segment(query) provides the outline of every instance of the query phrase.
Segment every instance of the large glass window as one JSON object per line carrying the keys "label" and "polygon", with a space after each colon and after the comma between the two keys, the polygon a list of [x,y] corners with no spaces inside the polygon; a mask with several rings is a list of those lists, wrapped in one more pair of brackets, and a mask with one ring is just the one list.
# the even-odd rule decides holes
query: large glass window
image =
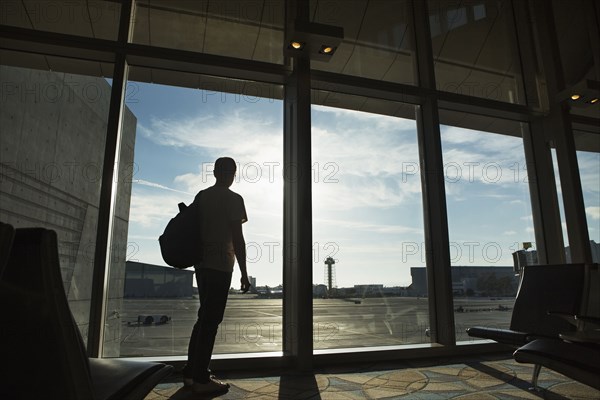
{"label": "large glass window", "polygon": [[[313,279],[314,349],[401,345],[430,342],[425,333],[428,326],[428,302],[423,298],[426,294],[425,261],[423,257],[423,216],[416,127],[414,106],[325,92],[313,92],[313,98],[322,104],[312,106],[313,200]],[[388,111],[389,115],[375,114],[375,110]]]}
{"label": "large glass window", "polygon": [[[117,241],[113,235],[111,278],[111,293],[120,294],[122,302],[108,307],[106,324],[120,328],[106,338],[105,355],[113,348],[118,349],[116,356],[186,355],[188,343],[199,305],[193,268],[181,271],[167,266],[161,256],[158,240],[168,222],[178,211],[178,202],[190,204],[198,191],[214,184],[213,167],[217,157],[230,156],[238,163],[237,177],[230,189],[243,196],[249,220],[243,226],[247,247],[248,272],[253,284],[250,294],[239,294],[240,274],[236,263],[226,313],[217,335],[214,354],[281,351],[282,336],[281,315],[282,282],[283,142],[282,102],[277,99],[282,88],[256,83],[177,73],[131,67],[127,88],[126,104],[134,119],[134,135],[121,143],[133,156],[128,167],[131,191],[126,197],[130,207],[115,215],[115,222],[123,226],[126,234]],[[156,80],[177,81],[180,87],[158,84]],[[155,83],[145,83],[151,76]],[[116,346],[107,345],[111,340]]]}
{"label": "large glass window", "polygon": [[410,2],[405,0],[394,1],[382,0],[342,0],[326,1],[310,0],[310,17],[312,22],[342,27],[344,31],[344,38],[329,61],[311,61],[312,68],[325,71],[391,82],[407,84],[415,84],[413,67],[414,57],[414,44]]}
{"label": "large glass window", "polygon": [[512,103],[524,104],[525,102],[511,3],[507,0],[428,0],[430,30],[432,42],[436,81],[439,90]]}
{"label": "large glass window", "polygon": [[451,269],[457,341],[466,340],[465,328],[476,325],[508,328],[513,304],[520,278],[515,274],[513,252],[521,253],[522,264],[538,264],[535,249],[533,224],[526,166],[520,129],[527,129],[521,123],[447,111],[441,111],[440,116],[442,124],[441,131],[450,244]]}
{"label": "large glass window", "polygon": [[[65,289],[71,310],[85,340],[87,340],[94,255],[98,220],[98,211],[111,86],[106,79],[96,76],[66,73],[59,67],[74,61],[55,57],[4,51],[0,53],[0,124],[2,133],[0,137],[0,220],[17,228],[28,227],[43,227],[57,231],[60,265]],[[79,61],[79,65],[90,71],[100,71],[98,63]],[[108,75],[113,72],[105,65]],[[10,61],[12,65],[5,65],[4,61]]]}
{"label": "large glass window", "polygon": [[285,2],[273,0],[241,0],[203,1],[189,0],[178,1],[164,0],[136,0],[135,5],[133,40],[134,43],[206,53],[274,63],[283,63],[283,25],[285,9]]}

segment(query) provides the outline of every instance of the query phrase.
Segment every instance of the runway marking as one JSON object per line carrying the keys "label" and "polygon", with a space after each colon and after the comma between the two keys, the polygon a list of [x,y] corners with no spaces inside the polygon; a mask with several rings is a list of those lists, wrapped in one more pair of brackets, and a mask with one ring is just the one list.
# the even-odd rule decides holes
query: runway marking
{"label": "runway marking", "polygon": [[256,313],[272,317],[282,318],[282,316],[280,315],[269,313],[267,313],[262,311],[254,310],[250,310]]}

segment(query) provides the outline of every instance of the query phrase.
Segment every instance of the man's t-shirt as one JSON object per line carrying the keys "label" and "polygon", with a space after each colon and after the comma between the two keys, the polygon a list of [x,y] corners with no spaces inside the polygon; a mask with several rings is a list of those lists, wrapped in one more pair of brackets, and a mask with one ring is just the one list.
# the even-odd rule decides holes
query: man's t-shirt
{"label": "man's t-shirt", "polygon": [[212,186],[207,189],[202,191],[200,197],[200,214],[202,230],[203,246],[203,261],[200,267],[230,272],[232,272],[235,261],[235,255],[232,238],[230,223],[236,221],[243,223],[247,221],[247,216],[243,199],[240,195],[223,186]]}

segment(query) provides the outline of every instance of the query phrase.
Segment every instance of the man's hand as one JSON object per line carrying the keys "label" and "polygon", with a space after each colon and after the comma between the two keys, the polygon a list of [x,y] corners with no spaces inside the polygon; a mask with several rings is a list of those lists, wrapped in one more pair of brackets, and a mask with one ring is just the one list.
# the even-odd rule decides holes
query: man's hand
{"label": "man's hand", "polygon": [[241,289],[242,293],[247,293],[251,286],[250,282],[249,281],[248,276],[242,276],[241,281]]}

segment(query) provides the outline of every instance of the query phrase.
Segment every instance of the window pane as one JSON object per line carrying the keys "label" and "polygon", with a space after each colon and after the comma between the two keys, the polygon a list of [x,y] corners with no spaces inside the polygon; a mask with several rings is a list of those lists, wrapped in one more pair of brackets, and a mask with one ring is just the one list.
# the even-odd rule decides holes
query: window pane
{"label": "window pane", "polygon": [[565,214],[564,207],[564,203],[562,200],[562,193],[563,193],[560,175],[558,162],[557,153],[555,148],[551,148],[551,155],[553,163],[554,174],[555,178],[555,183],[557,190],[558,199],[559,199],[558,203],[561,225],[563,240],[565,247],[565,252],[569,245],[569,240]]}
{"label": "window pane", "polygon": [[449,0],[428,0],[430,25],[437,86],[439,90],[512,103],[523,104],[525,103],[517,45],[510,1],[482,0],[475,1]]}
{"label": "window pane", "polygon": [[[440,116],[443,124],[441,131],[450,244],[450,252],[457,341],[466,340],[465,329],[474,325],[508,328],[519,279],[514,270],[513,252],[522,252],[527,264],[536,264],[533,222],[521,132],[526,127],[516,122],[447,111],[443,111]],[[524,243],[530,243],[532,247],[528,249]]]}
{"label": "window pane", "polygon": [[[326,104],[336,104],[336,108],[313,104],[312,109],[313,194],[313,278],[314,348],[319,349],[411,344],[429,342],[425,332],[429,324],[428,303],[416,286],[423,282],[417,271],[424,270],[422,196],[415,120],[406,118],[415,114],[414,106],[324,92],[314,92],[313,99],[327,99]],[[373,114],[373,109],[386,114]]]}
{"label": "window pane", "polygon": [[[249,220],[243,226],[247,247],[248,274],[255,279],[250,293],[240,294],[240,270],[235,266],[225,317],[218,331],[214,354],[281,351],[282,336],[281,315],[283,186],[282,179],[283,121],[282,102],[271,97],[282,88],[263,90],[266,86],[260,84],[131,67],[127,89],[126,103],[134,119],[135,136],[123,137],[122,147],[128,147],[133,159],[125,162],[125,177],[131,181],[131,194],[121,192],[130,204],[130,209],[115,214],[115,225],[124,225],[126,236],[113,238],[110,292],[121,297],[122,301],[109,306],[106,323],[115,329],[105,342],[105,356],[145,356],[186,355],[192,328],[196,320],[199,303],[193,267],[183,271],[166,266],[161,256],[158,240],[169,220],[177,214],[180,201],[190,205],[198,191],[214,184],[213,168],[215,160],[223,155],[233,157],[238,164],[237,177],[230,189],[243,196]],[[157,84],[157,82],[177,82],[181,87]],[[150,76],[155,83],[145,83]],[[201,85],[207,89],[192,89]]]}
{"label": "window pane", "polygon": [[137,0],[135,10],[135,21],[133,37],[134,43],[212,54],[273,63],[283,63],[283,38],[284,2],[273,0],[224,0],[220,1],[172,0]]}
{"label": "window pane", "polygon": [[574,132],[577,151],[577,157],[584,200],[589,235],[592,252],[592,258],[594,263],[600,263],[600,156],[600,134],[587,132],[578,131]]}
{"label": "window pane", "polygon": [[413,65],[414,43],[411,13],[409,1],[369,0],[318,1],[310,0],[310,14],[312,22],[343,27],[345,37],[329,61],[312,61],[311,67],[319,70],[405,84],[415,84]]}
{"label": "window pane", "polygon": [[[48,59],[44,56],[12,52],[1,52],[0,58],[22,66],[0,65],[0,85],[2,92],[0,103],[0,124],[2,132],[0,136],[0,220],[16,227],[43,227],[57,232],[60,266],[65,290],[71,310],[85,340],[88,332],[93,265],[98,219],[98,211],[111,86],[107,80],[99,77],[47,69]],[[98,70],[98,63],[80,62],[54,57],[55,65],[81,66],[82,71]]]}
{"label": "window pane", "polygon": [[49,1],[45,0],[3,0],[0,4],[0,24],[36,30],[102,39],[117,40],[121,7],[118,2],[107,0],[72,1],[68,0]]}

